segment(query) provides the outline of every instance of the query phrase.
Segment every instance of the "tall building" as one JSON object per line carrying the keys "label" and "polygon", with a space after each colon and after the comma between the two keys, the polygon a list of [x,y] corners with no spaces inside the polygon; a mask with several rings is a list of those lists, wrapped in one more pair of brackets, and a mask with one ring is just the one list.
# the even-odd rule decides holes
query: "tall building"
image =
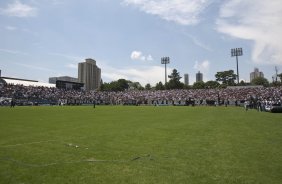
{"label": "tall building", "polygon": [[83,83],[84,83],[84,86],[85,90],[89,91],[90,90],[95,90],[99,88],[101,83],[101,69],[96,65],[96,61],[90,58],[86,59],[85,58],[85,62],[79,63],[78,66],[78,82]]}
{"label": "tall building", "polygon": [[263,72],[260,72],[258,68],[255,68],[253,73],[252,71],[250,74],[250,82],[254,79],[260,77],[264,77],[264,76]]}
{"label": "tall building", "polygon": [[187,87],[189,84],[189,75],[188,74],[184,74],[184,83]]}
{"label": "tall building", "polygon": [[200,70],[197,74],[196,72],[196,82],[202,82],[203,80],[203,74],[201,72],[200,74]]}

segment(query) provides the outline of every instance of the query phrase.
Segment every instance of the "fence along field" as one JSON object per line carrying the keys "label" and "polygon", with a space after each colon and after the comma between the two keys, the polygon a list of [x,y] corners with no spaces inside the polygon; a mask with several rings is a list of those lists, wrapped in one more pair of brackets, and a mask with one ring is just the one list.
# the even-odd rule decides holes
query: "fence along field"
{"label": "fence along field", "polygon": [[282,118],[281,114],[259,112],[255,110],[246,111],[241,107],[217,107],[151,106],[147,107],[141,106],[98,106],[94,109],[90,106],[39,107],[32,106],[30,107],[0,108],[0,183],[275,183],[282,183],[282,159],[281,155],[282,149],[281,145],[282,141]]}

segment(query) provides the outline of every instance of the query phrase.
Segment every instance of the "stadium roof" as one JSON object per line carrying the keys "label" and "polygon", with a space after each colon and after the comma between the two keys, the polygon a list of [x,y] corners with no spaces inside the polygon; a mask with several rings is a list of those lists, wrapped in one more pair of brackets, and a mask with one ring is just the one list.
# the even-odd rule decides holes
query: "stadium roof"
{"label": "stadium roof", "polygon": [[46,87],[50,87],[48,88],[55,87],[57,86],[54,84],[45,83],[32,80],[19,79],[13,78],[3,77],[0,79],[4,80],[5,83],[15,85],[31,86],[40,87],[38,86]]}

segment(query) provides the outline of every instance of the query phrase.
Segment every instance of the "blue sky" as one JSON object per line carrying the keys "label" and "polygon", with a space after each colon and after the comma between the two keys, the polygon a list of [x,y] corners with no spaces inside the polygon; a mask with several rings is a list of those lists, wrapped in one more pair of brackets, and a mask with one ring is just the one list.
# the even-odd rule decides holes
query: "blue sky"
{"label": "blue sky", "polygon": [[164,82],[164,67],[161,63],[161,57],[169,56],[171,61],[168,67],[168,75],[174,67],[179,71],[181,76],[188,72],[190,78],[189,83],[193,84],[195,80],[195,74],[199,71],[203,72],[205,81],[214,80],[216,72],[232,69],[236,72],[236,60],[230,56],[230,49],[239,47],[243,48],[244,55],[239,57],[239,78],[249,82],[249,76],[256,66],[270,82],[275,72],[275,65],[282,74],[282,0],[267,1],[263,0],[115,0],[1,0],[0,5],[0,68],[3,76],[31,79],[47,82],[49,77],[60,76],[68,76],[77,77],[77,64],[87,58],[92,58],[97,61],[97,65],[101,68],[103,81],[107,82],[123,78],[144,84],[149,83],[153,85],[160,81]]}

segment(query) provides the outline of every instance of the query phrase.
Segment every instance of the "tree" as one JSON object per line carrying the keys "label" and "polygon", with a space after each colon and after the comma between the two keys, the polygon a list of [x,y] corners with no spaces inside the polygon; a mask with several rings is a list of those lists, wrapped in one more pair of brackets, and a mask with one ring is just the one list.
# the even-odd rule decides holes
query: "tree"
{"label": "tree", "polygon": [[156,84],[155,89],[158,90],[164,90],[165,88],[165,87],[162,82],[160,82]]}
{"label": "tree", "polygon": [[281,73],[277,75],[280,79],[281,83],[282,81],[282,73]]}
{"label": "tree", "polygon": [[128,84],[130,87],[131,88],[139,90],[144,90],[144,87],[138,82],[134,82],[128,81]]}
{"label": "tree", "polygon": [[108,83],[101,83],[100,88],[101,91],[107,91],[105,90]]}
{"label": "tree", "polygon": [[167,88],[170,89],[183,89],[184,85],[184,84],[180,82],[180,79],[183,77],[180,77],[179,71],[178,73],[176,69],[173,69],[172,73],[170,73],[172,74],[167,77],[171,79],[169,81],[166,85]]}
{"label": "tree", "polygon": [[193,86],[188,85],[184,85],[183,89],[193,89]]}
{"label": "tree", "polygon": [[124,79],[120,79],[117,81],[113,81],[109,83],[103,83],[101,86],[101,90],[104,91],[125,91],[123,90],[128,89],[129,85],[128,83],[131,82]]}
{"label": "tree", "polygon": [[235,85],[236,75],[233,70],[229,70],[227,71],[217,72],[216,76],[215,74],[216,80],[217,81],[223,82],[221,83],[223,84],[227,84],[225,85],[233,86]]}
{"label": "tree", "polygon": [[[273,76],[272,78],[273,78],[273,82],[269,84],[272,86],[282,86],[282,73],[278,74],[276,74],[276,77]],[[280,80],[280,81],[276,79],[279,78]],[[275,78],[275,81],[274,79]]]}
{"label": "tree", "polygon": [[262,77],[256,77],[258,78],[254,78],[251,82],[251,84],[258,85],[268,86],[269,84],[268,80],[266,78]]}
{"label": "tree", "polygon": [[209,88],[213,89],[218,87],[220,84],[219,82],[215,81],[207,81],[205,84],[206,87]]}
{"label": "tree", "polygon": [[246,86],[247,85],[244,80],[241,80],[239,84],[241,86]]}
{"label": "tree", "polygon": [[145,89],[148,90],[152,89],[151,88],[151,85],[149,83],[145,85]]}
{"label": "tree", "polygon": [[222,89],[223,89],[227,88],[227,84],[220,84],[219,88]]}
{"label": "tree", "polygon": [[128,89],[129,85],[128,83],[131,82],[124,79],[120,79],[116,82],[118,83],[118,87],[122,90],[120,91],[125,91],[123,90]]}
{"label": "tree", "polygon": [[203,81],[197,81],[199,82],[195,82],[193,85],[193,88],[196,89],[204,89],[206,85],[205,84]]}

